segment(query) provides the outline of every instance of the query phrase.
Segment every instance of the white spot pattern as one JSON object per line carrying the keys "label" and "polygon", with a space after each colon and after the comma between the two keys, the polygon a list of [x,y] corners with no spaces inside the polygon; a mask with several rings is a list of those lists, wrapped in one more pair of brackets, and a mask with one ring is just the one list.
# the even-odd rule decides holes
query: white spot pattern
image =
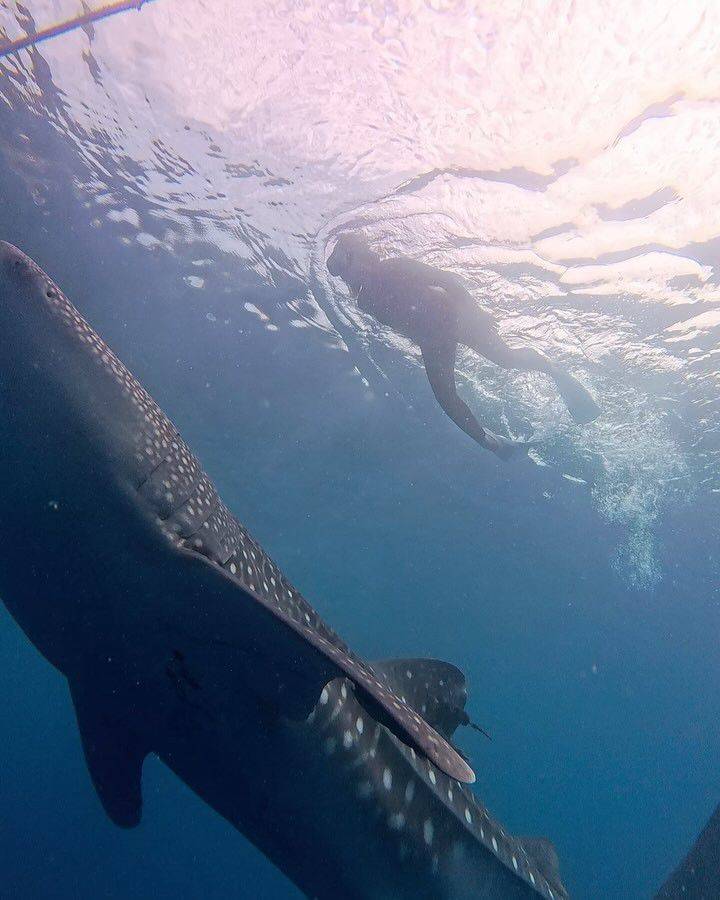
{"label": "white spot pattern", "polygon": [[[285,579],[278,569],[223,504],[209,479],[174,427],[147,393],[80,315],[61,291],[30,261],[31,268],[45,280],[47,303],[88,349],[98,366],[112,375],[134,412],[137,428],[129,432],[135,443],[128,447],[127,463],[132,469],[139,491],[147,500],[169,539],[180,545],[193,548],[227,570],[228,574],[255,592],[261,586],[265,599],[279,608],[292,619],[312,629],[319,639],[335,653],[347,654],[353,666],[359,666],[339,637],[321,621],[313,609]],[[521,867],[516,855],[508,850],[514,843],[497,829],[514,870],[519,871]],[[429,847],[435,837],[432,819],[423,822],[423,839]],[[524,877],[536,887],[536,877],[524,852],[520,854],[528,868]],[[406,825],[405,813],[393,813],[391,827],[400,828]],[[329,736],[323,746],[328,755],[335,753],[338,739]],[[392,791],[392,772],[385,767],[382,778],[386,792]],[[368,781],[358,786],[358,794],[370,796],[373,787]],[[408,781],[405,791],[406,804],[413,800],[414,782]],[[350,730],[346,730],[342,740],[352,745],[356,740]],[[501,855],[497,835],[490,839],[495,853]],[[546,882],[543,891],[552,900],[556,895]],[[454,790],[451,784],[446,793],[451,806],[454,801]],[[321,706],[328,703],[328,692],[325,688],[320,697]],[[358,718],[355,724],[358,735],[363,735],[362,719]],[[458,789],[465,800],[473,797],[458,784]],[[465,807],[466,823],[473,824],[469,807]],[[435,772],[430,768],[428,776],[432,785],[436,784]],[[342,699],[347,700],[347,689],[343,683]],[[436,855],[432,858],[433,870],[438,869]],[[411,681],[413,674],[407,669],[406,678]],[[415,729],[422,721],[414,716]],[[399,703],[393,700],[394,707],[400,711]],[[375,757],[374,745],[369,756]],[[415,752],[410,753],[415,764]]]}
{"label": "white spot pattern", "polygon": [[423,835],[425,843],[429,846],[432,844],[434,833],[434,829],[432,821],[430,819],[426,819],[423,824]]}

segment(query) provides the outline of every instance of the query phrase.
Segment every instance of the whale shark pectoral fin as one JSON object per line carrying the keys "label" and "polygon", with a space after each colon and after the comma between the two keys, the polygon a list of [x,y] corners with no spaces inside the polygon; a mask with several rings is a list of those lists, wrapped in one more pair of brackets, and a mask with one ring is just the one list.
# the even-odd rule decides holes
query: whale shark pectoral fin
{"label": "whale shark pectoral fin", "polygon": [[317,702],[324,686],[337,677],[348,677],[354,684],[357,698],[376,719],[410,747],[416,748],[449,776],[468,783],[475,781],[475,773],[453,746],[380,679],[370,666],[309,624],[305,624],[269,597],[251,589],[230,576],[222,567],[203,556],[188,550],[180,550],[179,555],[185,566],[186,586],[203,606],[212,605],[215,628],[224,628],[224,641],[243,649],[245,657],[255,661],[255,665],[246,667],[245,674],[254,676],[246,686],[267,701],[278,700],[278,712],[291,718],[306,718],[312,710],[309,701]]}
{"label": "whale shark pectoral fin", "polygon": [[72,681],[70,687],[86,761],[93,784],[106,813],[116,825],[127,829],[140,823],[142,805],[141,776],[143,761],[149,750],[143,736],[132,726],[133,708],[123,702],[120,695],[110,690],[103,692]]}

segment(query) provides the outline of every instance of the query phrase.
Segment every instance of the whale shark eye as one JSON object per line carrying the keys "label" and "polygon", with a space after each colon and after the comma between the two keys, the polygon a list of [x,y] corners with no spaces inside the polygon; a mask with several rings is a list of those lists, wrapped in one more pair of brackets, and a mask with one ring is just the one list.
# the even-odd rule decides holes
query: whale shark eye
{"label": "whale shark eye", "polygon": [[52,288],[48,288],[46,291],[46,297],[49,299],[55,299],[57,296],[57,292],[56,290]]}

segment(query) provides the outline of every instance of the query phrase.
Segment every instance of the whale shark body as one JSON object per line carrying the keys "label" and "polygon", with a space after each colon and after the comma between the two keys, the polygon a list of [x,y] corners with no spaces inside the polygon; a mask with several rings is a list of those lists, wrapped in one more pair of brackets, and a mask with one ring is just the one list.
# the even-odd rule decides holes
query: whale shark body
{"label": "whale shark body", "polygon": [[720,895],[720,805],[715,810],[686,856],[666,881],[655,896],[655,900],[716,900]]}
{"label": "whale shark body", "polygon": [[91,779],[108,816],[122,827],[140,822],[142,761],[152,752],[271,859],[306,895],[324,900],[369,900],[566,897],[551,845],[541,839],[516,839],[504,831],[467,787],[474,773],[450,741],[458,725],[467,724],[465,679],[456,667],[434,660],[399,660],[370,664],[359,658],[323,621],[222,503],[213,485],[170,421],[41,268],[11,244],[0,243],[0,563],[0,597],[33,644],[68,680]]}

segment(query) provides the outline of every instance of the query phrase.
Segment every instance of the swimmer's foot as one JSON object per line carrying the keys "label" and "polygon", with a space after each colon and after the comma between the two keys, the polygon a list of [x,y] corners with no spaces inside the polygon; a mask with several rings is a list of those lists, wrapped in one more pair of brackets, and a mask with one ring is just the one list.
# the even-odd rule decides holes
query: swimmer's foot
{"label": "swimmer's foot", "polygon": [[485,447],[490,450],[503,460],[506,461],[518,455],[526,454],[533,444],[532,441],[513,440],[493,433],[486,429],[485,431],[486,439]]}
{"label": "swimmer's foot", "polygon": [[554,379],[560,393],[572,417],[577,424],[586,424],[596,419],[601,414],[601,409],[587,389],[577,380],[572,376],[563,372],[559,372],[554,375]]}

